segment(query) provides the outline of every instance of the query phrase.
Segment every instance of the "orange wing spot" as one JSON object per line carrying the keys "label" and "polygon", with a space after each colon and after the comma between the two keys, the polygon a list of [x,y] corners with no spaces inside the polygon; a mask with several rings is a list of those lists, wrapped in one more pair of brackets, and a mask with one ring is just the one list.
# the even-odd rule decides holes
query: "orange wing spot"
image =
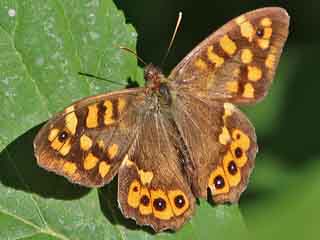
{"label": "orange wing spot", "polygon": [[113,114],[113,105],[111,101],[110,100],[106,100],[104,103],[104,105],[106,108],[105,114],[104,117],[104,124],[108,126],[109,125],[113,123],[114,123]]}
{"label": "orange wing spot", "polygon": [[262,77],[262,73],[261,69],[255,66],[249,66],[247,67],[248,73],[248,79],[251,81],[257,81],[261,79]]}
{"label": "orange wing spot", "polygon": [[84,160],[84,166],[83,166],[85,170],[89,170],[95,167],[97,164],[99,160],[97,157],[96,157],[91,153],[89,153]]}
{"label": "orange wing spot", "polygon": [[240,24],[240,29],[241,35],[245,38],[247,38],[249,42],[252,42],[254,35],[254,28],[250,22],[248,21],[244,21],[244,22]]}
{"label": "orange wing spot", "polygon": [[127,201],[128,205],[134,208],[137,208],[139,206],[140,200],[141,185],[140,184],[137,180],[134,180],[130,185],[129,190],[128,197]]}
{"label": "orange wing spot", "polygon": [[159,189],[160,190],[151,190],[151,195],[153,211],[154,216],[159,219],[164,220],[168,220],[174,216],[169,200],[165,192]]}
{"label": "orange wing spot", "polygon": [[126,154],[123,160],[122,165],[129,167],[134,166],[135,166],[135,163],[129,159],[128,154]]}
{"label": "orange wing spot", "polygon": [[80,146],[82,150],[87,151],[91,148],[92,144],[92,142],[91,138],[84,134],[80,137]]}
{"label": "orange wing spot", "polygon": [[243,49],[241,53],[241,60],[244,64],[248,64],[252,62],[253,58],[253,54],[251,50],[249,49]]}
{"label": "orange wing spot", "polygon": [[243,15],[240,16],[235,19],[236,24],[239,25],[240,25],[246,21],[246,17]]}
{"label": "orange wing spot", "polygon": [[65,156],[70,152],[71,148],[72,144],[71,146],[70,139],[68,139],[59,150],[59,151],[61,155]]}
{"label": "orange wing spot", "polygon": [[119,150],[119,146],[116,144],[111,144],[113,145],[109,146],[107,152],[108,150],[108,155],[110,159],[112,159],[117,155]]}
{"label": "orange wing spot", "polygon": [[236,165],[241,168],[242,167],[245,165],[248,159],[246,152],[247,150],[244,149],[242,145],[241,147],[241,142],[235,141],[231,143],[231,151],[234,158],[236,162]]}
{"label": "orange wing spot", "polygon": [[56,138],[59,132],[59,129],[55,128],[53,128],[52,130],[51,128],[49,135],[48,136],[48,140],[51,142]]}
{"label": "orange wing spot", "polygon": [[207,50],[207,55],[209,60],[214,64],[215,64],[216,67],[220,67],[224,62],[224,58],[219,56],[215,53],[214,54],[213,47],[214,46],[209,46]]}
{"label": "orange wing spot", "polygon": [[238,67],[234,69],[232,73],[233,78],[237,78],[235,79],[239,78],[240,72],[240,68]]}
{"label": "orange wing spot", "polygon": [[248,135],[247,135],[242,131],[239,129],[235,129],[232,133],[232,137],[234,141],[232,142],[231,147],[231,152],[235,160],[238,167],[243,167],[246,163],[248,159],[247,154],[248,149],[249,151],[251,141]]}
{"label": "orange wing spot", "polygon": [[244,90],[242,96],[246,98],[254,98],[254,89],[251,83],[246,83],[244,86]]}
{"label": "orange wing spot", "polygon": [[272,22],[270,18],[267,17],[263,18],[260,22],[261,26],[266,27],[270,27],[272,24]]}
{"label": "orange wing spot", "polygon": [[229,103],[224,103],[224,108],[225,112],[224,113],[223,120],[225,121],[228,116],[231,116],[234,111],[235,107],[233,104]]}
{"label": "orange wing spot", "polygon": [[75,109],[73,105],[72,105],[68,107],[67,107],[64,112],[66,113],[66,114],[74,111]]}
{"label": "orange wing spot", "polygon": [[231,139],[228,129],[224,126],[222,129],[222,133],[219,136],[219,141],[221,144],[226,145]]}
{"label": "orange wing spot", "polygon": [[219,194],[228,193],[230,188],[224,172],[223,168],[218,166],[217,168],[212,171],[208,180],[208,186],[214,196]]}
{"label": "orange wing spot", "polygon": [[108,164],[104,161],[103,161],[99,163],[99,170],[98,170],[101,177],[104,178],[108,173],[110,169],[110,165]]}
{"label": "orange wing spot", "polygon": [[72,175],[76,172],[77,168],[75,163],[69,162],[65,162],[63,166],[63,171],[68,175]]}
{"label": "orange wing spot", "polygon": [[268,48],[270,43],[271,42],[267,39],[258,39],[258,44],[260,48],[264,50]]}
{"label": "orange wing spot", "polygon": [[77,116],[76,116],[75,112],[73,112],[69,113],[65,118],[65,121],[66,127],[71,133],[71,134],[75,135],[78,122]]}
{"label": "orange wing spot", "polygon": [[272,35],[272,28],[268,27],[266,28],[264,28],[264,32],[263,39],[270,39]]}
{"label": "orange wing spot", "polygon": [[58,150],[63,146],[64,142],[60,142],[58,137],[57,136],[51,144],[51,146],[54,150]]}
{"label": "orange wing spot", "polygon": [[101,150],[105,149],[105,145],[103,139],[102,141],[101,139],[97,141],[97,143],[100,149],[103,149]]}
{"label": "orange wing spot", "polygon": [[143,185],[150,184],[153,178],[153,173],[150,171],[138,170],[138,173],[140,177],[140,179]]}
{"label": "orange wing spot", "polygon": [[265,61],[265,66],[270,69],[273,69],[276,61],[276,57],[275,55],[270,53],[270,55],[269,53]]}
{"label": "orange wing spot", "polygon": [[126,100],[122,98],[119,98],[118,101],[118,110],[120,114],[122,113],[126,105]]}
{"label": "orange wing spot", "polygon": [[250,140],[249,136],[239,129],[235,129],[232,133],[232,137],[234,141],[238,142],[241,147],[245,150],[248,150],[250,146]]}
{"label": "orange wing spot", "polygon": [[141,188],[140,197],[139,212],[143,215],[148,215],[152,213],[151,197],[149,192],[147,188],[145,187],[143,187]]}
{"label": "orange wing spot", "polygon": [[237,48],[237,47],[234,41],[230,39],[228,35],[224,35],[219,41],[221,47],[228,55],[232,55],[236,52]]}
{"label": "orange wing spot", "polygon": [[207,65],[202,59],[198,58],[195,62],[194,64],[198,69],[202,70],[206,70],[207,69]]}
{"label": "orange wing spot", "polygon": [[236,186],[240,183],[241,179],[240,169],[238,168],[235,160],[234,159],[233,155],[228,151],[226,155],[224,156],[223,161],[224,173],[225,171],[228,181],[229,185],[232,187]]}
{"label": "orange wing spot", "polygon": [[98,125],[98,109],[97,104],[93,104],[93,105],[88,106],[88,114],[86,120],[86,124],[87,128],[96,128]]}
{"label": "orange wing spot", "polygon": [[239,84],[238,81],[231,81],[226,83],[226,88],[229,92],[233,93],[237,93],[239,88]]}
{"label": "orange wing spot", "polygon": [[184,192],[183,192],[180,190],[169,190],[168,193],[169,200],[173,211],[176,216],[180,216],[181,215],[188,209],[190,204],[188,199]]}

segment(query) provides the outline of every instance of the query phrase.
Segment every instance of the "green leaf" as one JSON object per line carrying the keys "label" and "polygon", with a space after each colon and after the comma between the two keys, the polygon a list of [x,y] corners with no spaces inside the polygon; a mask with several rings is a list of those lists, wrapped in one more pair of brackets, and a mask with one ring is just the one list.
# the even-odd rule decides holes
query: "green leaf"
{"label": "green leaf", "polygon": [[[85,2],[71,1],[37,1],[26,0],[17,2],[7,1],[0,1],[0,48],[1,52],[0,61],[0,100],[2,104],[2,110],[0,114],[0,151],[10,142],[25,131],[47,119],[54,113],[78,99],[82,97],[114,89],[118,86],[93,79],[87,79],[78,75],[78,71],[91,73],[126,84],[128,78],[136,78],[137,70],[135,57],[120,50],[118,46],[122,45],[134,49],[136,38],[136,34],[131,26],[124,24],[122,13],[117,10],[111,1],[89,1]],[[8,11],[16,10],[16,16],[10,17]]]}
{"label": "green leaf", "polygon": [[93,74],[126,84],[128,79],[135,80],[142,84],[142,71],[137,66],[136,58],[118,49],[118,46],[124,46],[134,49],[137,35],[132,26],[125,24],[123,13],[117,9],[111,0],[68,1],[54,0],[33,1],[29,0],[1,0],[0,5],[0,98],[2,108],[0,114],[0,239],[173,239],[201,239],[241,237],[247,234],[241,214],[237,205],[212,206],[205,201],[200,201],[194,217],[177,233],[169,232],[154,234],[149,228],[137,226],[133,220],[125,219],[120,212],[116,198],[117,180],[102,189],[88,189],[70,183],[64,178],[45,171],[37,166],[33,154],[32,142],[39,128],[35,127],[74,101],[83,97],[117,89],[117,85],[83,77],[78,75],[79,71]]}

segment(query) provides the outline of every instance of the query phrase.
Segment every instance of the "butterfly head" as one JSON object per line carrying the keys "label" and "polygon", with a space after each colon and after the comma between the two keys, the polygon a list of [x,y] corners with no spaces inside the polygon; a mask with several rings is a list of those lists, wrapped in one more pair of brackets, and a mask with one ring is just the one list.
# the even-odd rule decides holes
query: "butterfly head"
{"label": "butterfly head", "polygon": [[145,77],[147,87],[148,87],[154,90],[158,90],[160,87],[160,83],[161,83],[167,80],[166,79],[162,73],[160,69],[152,64],[148,64],[144,70],[144,79]]}

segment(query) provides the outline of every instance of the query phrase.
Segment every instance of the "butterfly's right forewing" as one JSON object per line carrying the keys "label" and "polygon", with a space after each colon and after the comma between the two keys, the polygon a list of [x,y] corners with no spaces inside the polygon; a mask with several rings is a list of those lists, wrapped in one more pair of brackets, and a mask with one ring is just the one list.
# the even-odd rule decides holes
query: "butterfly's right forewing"
{"label": "butterfly's right forewing", "polygon": [[238,104],[243,103],[253,103],[259,101],[266,95],[274,76],[283,47],[288,35],[289,21],[289,17],[287,13],[284,9],[276,7],[269,7],[255,10],[244,14],[230,21],[211,35],[201,43],[193,50],[174,68],[169,77],[173,82],[173,87],[204,97],[212,99],[218,99]]}

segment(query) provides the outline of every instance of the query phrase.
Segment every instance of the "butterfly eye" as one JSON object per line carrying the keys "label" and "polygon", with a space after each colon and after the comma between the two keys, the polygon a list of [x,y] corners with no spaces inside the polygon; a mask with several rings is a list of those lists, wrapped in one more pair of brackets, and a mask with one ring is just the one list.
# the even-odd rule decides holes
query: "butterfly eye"
{"label": "butterfly eye", "polygon": [[183,195],[179,195],[175,197],[174,202],[176,207],[180,208],[184,207],[185,203],[185,199],[184,199]]}
{"label": "butterfly eye", "polygon": [[264,29],[262,28],[258,28],[256,32],[256,35],[261,38],[262,37],[264,36]]}
{"label": "butterfly eye", "polygon": [[217,175],[214,180],[214,184],[216,189],[221,189],[225,186],[225,182],[223,177],[221,175]]}
{"label": "butterfly eye", "polygon": [[228,170],[231,175],[235,175],[238,171],[238,169],[234,161],[230,161],[228,165]]}
{"label": "butterfly eye", "polygon": [[150,202],[150,200],[148,196],[147,195],[143,195],[140,200],[140,203],[145,206],[148,206]]}
{"label": "butterfly eye", "polygon": [[63,142],[67,139],[69,135],[66,131],[62,131],[59,135],[58,138],[60,142]]}
{"label": "butterfly eye", "polygon": [[166,207],[166,201],[164,199],[160,198],[156,198],[153,202],[153,205],[156,210],[161,211],[165,209]]}
{"label": "butterfly eye", "polygon": [[242,149],[239,147],[237,147],[234,152],[236,157],[237,158],[241,158],[243,153]]}

